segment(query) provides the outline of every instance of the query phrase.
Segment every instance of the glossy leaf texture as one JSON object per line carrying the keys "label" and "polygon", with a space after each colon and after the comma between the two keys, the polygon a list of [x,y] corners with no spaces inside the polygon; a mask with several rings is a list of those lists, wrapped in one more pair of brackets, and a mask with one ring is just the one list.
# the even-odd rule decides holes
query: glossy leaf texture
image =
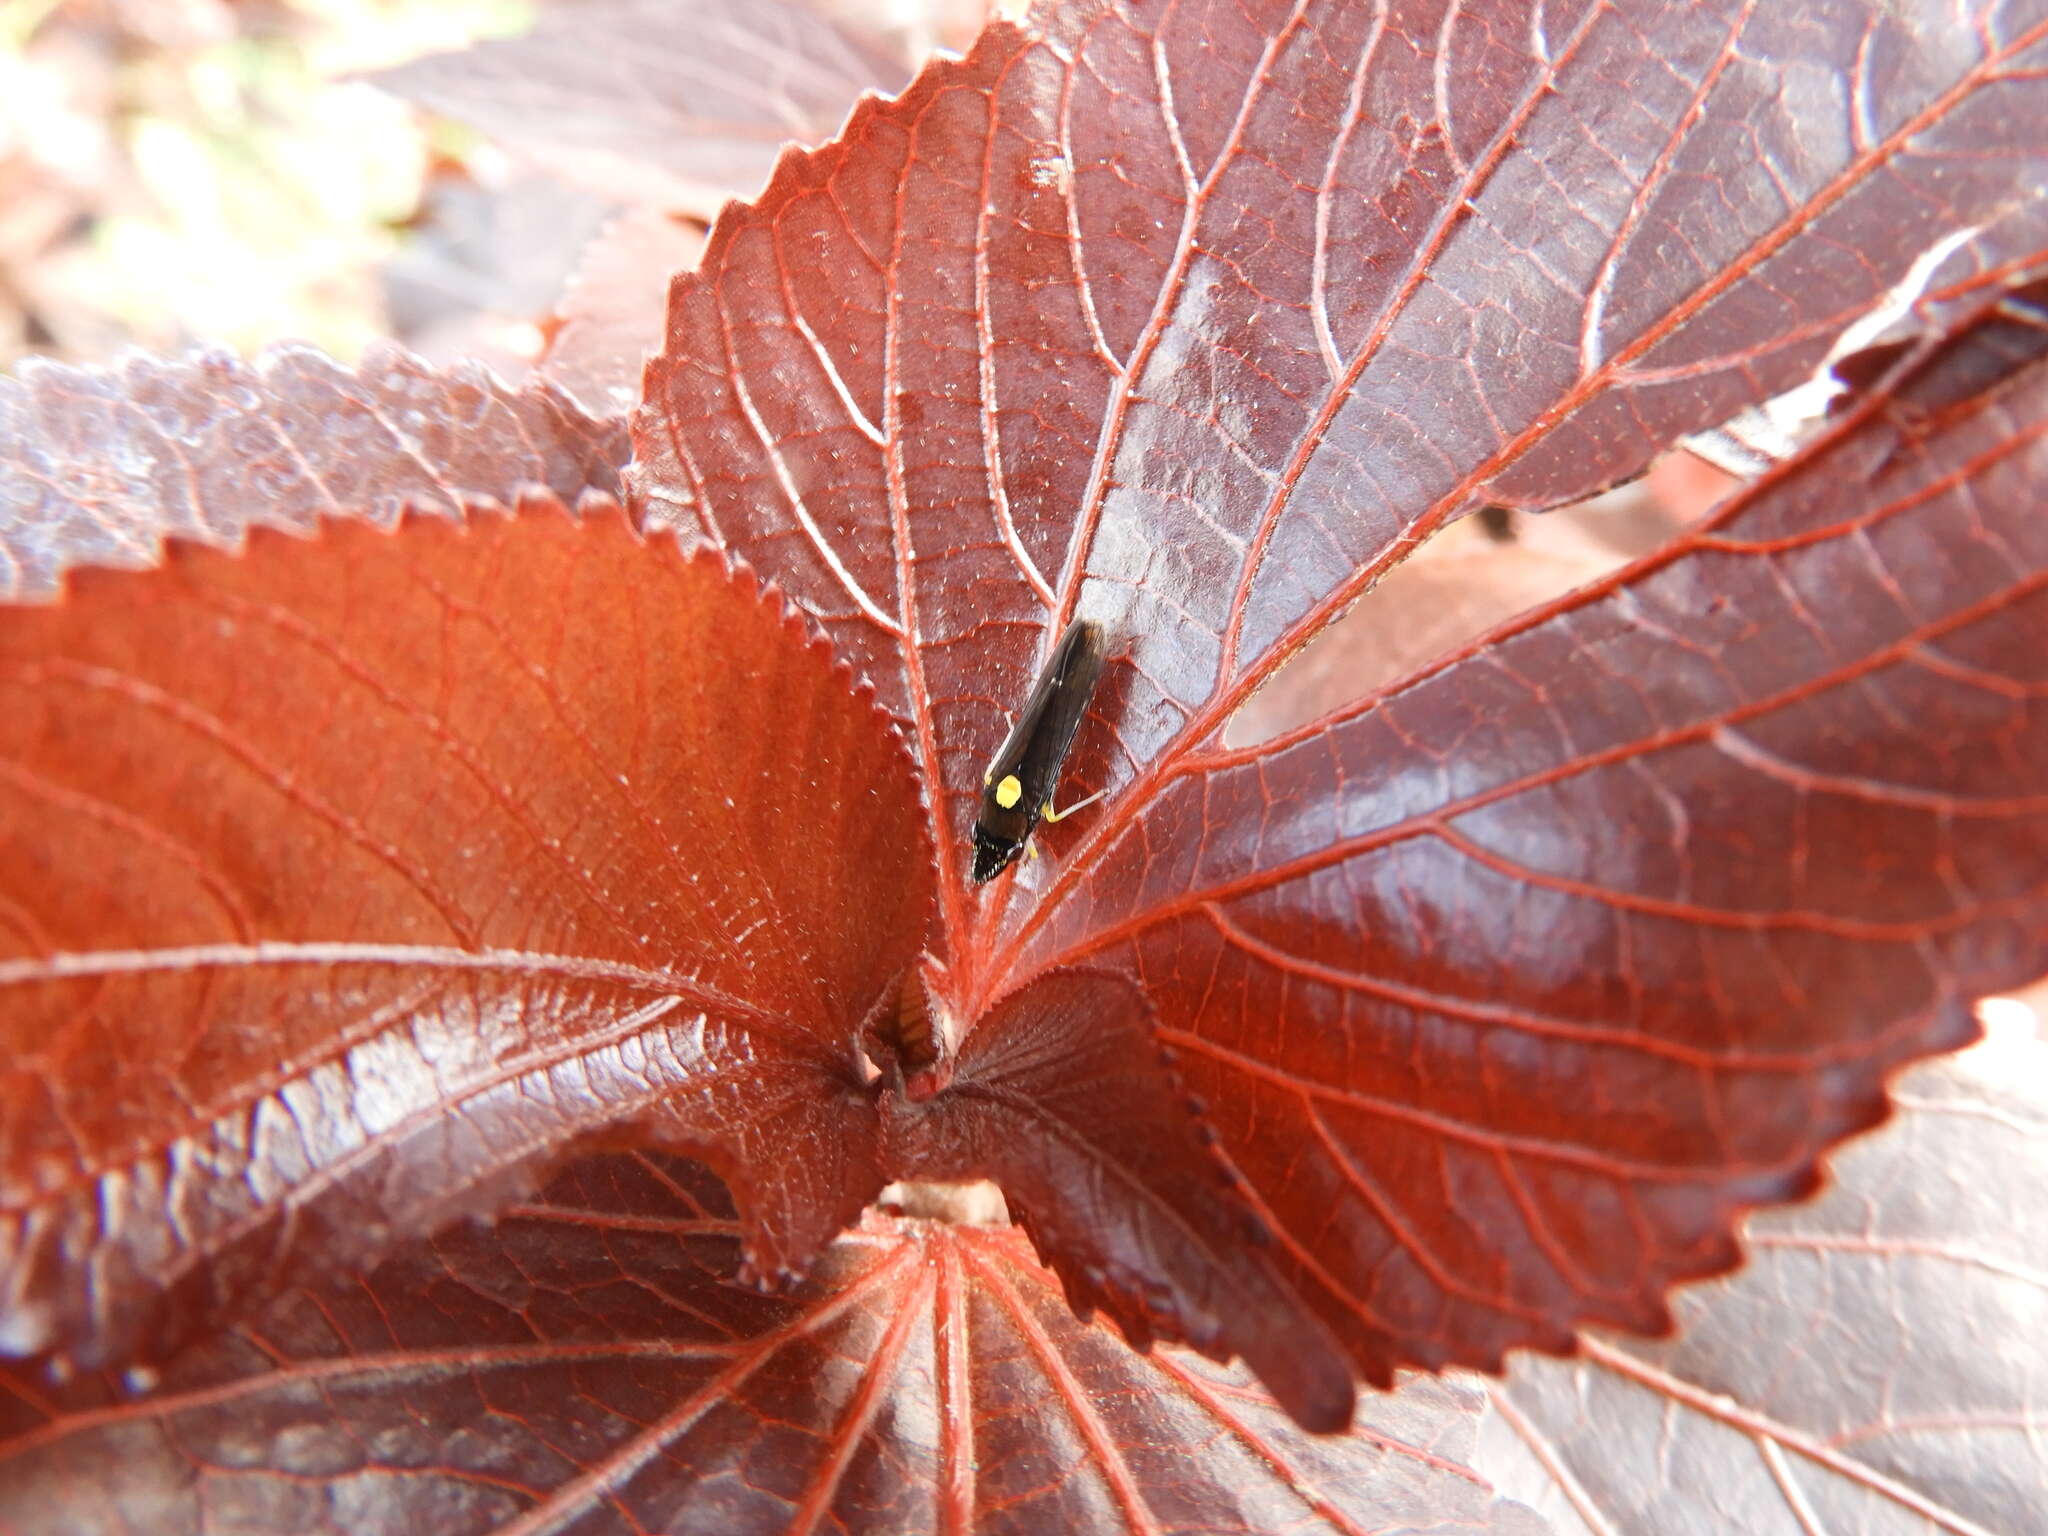
{"label": "glossy leaf texture", "polygon": [[[1036,13],[1032,31],[993,26],[965,62],[930,66],[897,102],[864,104],[832,147],[788,159],[758,202],[723,216],[698,274],[677,280],[666,352],[650,366],[634,484],[649,512],[702,528],[775,575],[909,724],[943,797],[934,840],[950,870],[991,748],[1054,632],[1073,611],[1104,622],[1126,651],[1087,770],[1098,785],[1158,773],[1211,734],[1293,648],[1428,531],[1486,501],[1547,506],[1627,476],[1667,442],[1802,379],[1842,327],[1958,228],[1984,226],[1938,266],[1942,284],[2048,245],[2048,210],[2034,193],[2048,174],[2048,8],[2009,5],[1849,4],[1823,11],[1729,4],[1119,5],[1089,0]],[[986,937],[956,891],[946,896],[967,998],[986,999]]]}
{"label": "glossy leaf texture", "polygon": [[357,514],[388,526],[406,509],[454,517],[469,503],[507,504],[523,488],[546,490],[572,505],[586,491],[615,494],[628,447],[619,425],[592,419],[554,387],[511,389],[478,366],[439,371],[388,345],[351,370],[307,347],[278,347],[249,363],[215,352],[175,361],[132,356],[113,369],[78,369],[30,359],[15,377],[0,377],[0,599],[46,598],[69,565],[149,566],[164,538],[175,536],[233,545],[254,525],[310,532],[324,515]]}
{"label": "glossy leaf texture", "polygon": [[712,215],[730,197],[751,193],[765,181],[784,143],[827,140],[863,91],[896,89],[909,72],[897,45],[857,19],[857,7],[828,7],[790,0],[586,0],[545,10],[529,32],[382,70],[371,78],[389,91],[490,134],[515,152],[622,203]]}
{"label": "glossy leaf texture", "polygon": [[1832,1189],[1812,1206],[1757,1215],[1745,1232],[1751,1258],[1741,1274],[1679,1296],[1680,1337],[1666,1344],[1595,1337],[1581,1362],[1521,1361],[1494,1393],[1500,1414],[1485,1429],[1475,1464],[1549,1514],[1559,1532],[1708,1536],[1734,1529],[1760,1536],[1851,1530],[1882,1536],[2035,1530],[2048,1503],[2048,1458],[2041,1435],[2048,1343],[2041,1276],[2048,1273],[2048,1230],[2037,1217],[2048,1180],[2048,1048],[2029,1027],[1994,1027],[1982,1046],[1906,1074],[1897,1086],[1898,1123],[1834,1160]]}
{"label": "glossy leaf texture", "polygon": [[[1581,1321],[1659,1329],[1670,1283],[1732,1265],[1740,1210],[1808,1191],[1819,1151],[1882,1115],[1887,1072],[1968,1037],[1968,997],[2043,968],[2040,685],[2039,370],[1927,427],[1909,403],[1842,432],[1698,537],[1392,691],[1260,746],[1225,746],[1224,728],[1289,655],[1420,540],[1482,503],[1550,507],[1628,476],[1663,445],[1801,380],[1849,321],[1905,282],[1932,284],[1925,316],[2048,247],[2048,12],[2039,5],[1435,4],[1224,7],[1095,1],[1042,10],[854,117],[837,145],[785,160],[760,202],[722,217],[698,273],[677,278],[628,477],[644,518],[695,527],[771,573],[869,675],[910,736],[929,778],[944,930],[939,1009],[962,1039],[1025,1027],[1003,1000],[1075,964],[1135,977],[1217,1144],[1177,1138],[1184,1174],[1221,1158],[1300,1286],[1375,1381],[1400,1363],[1493,1365],[1513,1345],[1566,1349]],[[986,765],[1052,638],[1074,613],[1104,624],[1116,655],[1068,778],[1106,804],[1038,837],[1049,856],[978,895],[965,884],[966,836]],[[1154,1255],[1153,1283],[1181,1293],[1211,1282]],[[1969,374],[1981,335],[1940,366]]]}
{"label": "glossy leaf texture", "polygon": [[1075,892],[1029,931],[1020,966],[1120,960],[1146,982],[1185,1082],[1206,1100],[1226,1156],[1370,1374],[1402,1361],[1492,1365],[1515,1343],[1567,1348],[1575,1320],[1658,1330],[1665,1286],[1736,1262],[1731,1230],[1742,1206],[1807,1193],[1820,1150],[1884,1115],[1883,1076],[1904,1059],[1969,1038],[1971,997],[2032,979],[2048,958],[2048,714],[2048,533],[2037,514],[2048,457],[2048,325],[2018,303],[1933,355],[1811,451],[1654,557],[1503,628],[1462,653],[1316,727],[1192,759],[1095,863],[1060,872]]}
{"label": "glossy leaf texture", "polygon": [[147,1396],[95,1375],[58,1387],[0,1373],[0,1527],[99,1536],[144,1525],[156,1536],[231,1530],[484,1533],[702,1531],[728,1536],[793,1532],[1323,1532],[1400,1531],[1541,1536],[1529,1510],[1499,1499],[1465,1467],[1483,1394],[1475,1383],[1425,1380],[1363,1405],[1360,1426],[1346,1439],[1304,1436],[1245,1375],[1172,1349],[1138,1356],[1103,1327],[1080,1324],[1016,1232],[871,1215],[838,1241],[799,1290],[773,1298],[733,1283],[738,1227],[718,1185],[688,1163],[640,1154],[583,1159],[492,1227],[460,1225],[400,1253],[360,1281],[292,1293],[238,1330],[174,1363]]}
{"label": "glossy leaf texture", "polygon": [[1228,1193],[1222,1171],[1204,1157],[1189,1157],[1190,1115],[1153,1037],[1154,1015],[1141,989],[1120,976],[1075,968],[1047,975],[1009,997],[967,1037],[948,1086],[923,1105],[892,1094],[886,1155],[894,1177],[948,1182],[989,1178],[1002,1186],[1011,1210],[1061,1275],[1070,1297],[1084,1316],[1099,1306],[1119,1321],[1128,1340],[1145,1349],[1158,1339],[1190,1343],[1212,1359],[1241,1355],[1296,1423],[1321,1432],[1340,1431],[1350,1422],[1354,1390],[1340,1349],[1280,1278],[1266,1253],[1271,1238]]}
{"label": "glossy leaf texture", "polygon": [[505,1200],[579,1137],[605,1134],[692,1149],[743,1195],[757,1266],[770,1273],[807,1255],[858,1214],[884,1184],[854,1031],[916,956],[932,899],[915,782],[897,734],[804,624],[716,553],[632,532],[615,503],[588,498],[581,518],[542,497],[509,514],[324,524],[312,540],[259,530],[240,554],[175,543],[154,573],[73,572],[60,604],[0,610],[0,1307],[6,1351],[87,1365],[151,1356],[305,1272],[365,1263],[391,1242]]}

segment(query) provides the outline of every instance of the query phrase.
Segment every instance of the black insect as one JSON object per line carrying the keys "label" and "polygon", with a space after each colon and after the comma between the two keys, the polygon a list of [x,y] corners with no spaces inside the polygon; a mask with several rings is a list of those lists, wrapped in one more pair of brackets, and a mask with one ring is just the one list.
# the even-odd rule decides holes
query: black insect
{"label": "black insect", "polygon": [[1024,849],[1039,820],[1056,821],[1099,798],[1101,792],[1062,810],[1052,810],[1050,804],[1063,764],[1104,666],[1100,627],[1078,619],[1067,627],[1004,743],[986,773],[979,812],[972,830],[974,848],[972,880],[986,883],[1010,865]]}

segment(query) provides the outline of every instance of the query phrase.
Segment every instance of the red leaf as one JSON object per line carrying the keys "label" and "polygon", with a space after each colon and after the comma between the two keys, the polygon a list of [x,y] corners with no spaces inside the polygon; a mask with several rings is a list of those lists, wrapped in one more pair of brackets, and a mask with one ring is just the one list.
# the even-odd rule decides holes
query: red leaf
{"label": "red leaf", "polygon": [[513,519],[412,520],[396,534],[334,522],[312,543],[261,533],[241,558],[181,544],[149,575],[78,572],[60,606],[0,611],[0,1253],[8,1352],[54,1350],[91,1365],[162,1343],[310,1269],[350,1264],[493,1200],[576,1135],[622,1130],[704,1154],[741,1192],[758,1267],[793,1269],[866,1205],[884,1184],[853,1030],[917,954],[931,899],[914,782],[895,735],[798,622],[707,553],[630,533],[613,506],[580,523],[546,502]]}
{"label": "red leaf", "polygon": [[[1492,1362],[1517,1343],[1564,1349],[1582,1319],[1659,1327],[1668,1284],[1734,1262],[1729,1229],[1743,1206],[1804,1191],[1818,1150],[1881,1114],[1886,1070],[1967,1035],[1966,997],[2043,964],[2038,729],[2026,705],[2042,633],[2027,585],[2047,560],[2028,520],[2041,453],[1994,404],[1909,444],[1897,414],[1839,438],[1695,542],[1326,725],[1250,749],[1222,746],[1224,727],[1292,652],[1423,537],[1482,503],[1550,506],[1627,476],[1670,440],[1791,385],[1944,234],[1980,225],[1936,270],[1941,301],[2048,243],[2046,21],[1985,7],[1972,28],[1934,4],[1810,10],[1628,1],[1604,6],[1166,8],[1093,2],[1034,14],[1042,33],[992,28],[965,62],[928,68],[898,102],[863,105],[838,145],[785,161],[759,203],[722,217],[699,273],[675,284],[666,353],[650,366],[632,481],[646,517],[692,525],[776,575],[903,719],[931,780],[947,978],[937,1007],[968,1040],[1027,1027],[1003,998],[1075,962],[1135,975],[1295,1275],[1375,1379],[1396,1363]],[[1041,840],[1053,857],[977,894],[961,874],[984,768],[1052,635],[1076,612],[1103,624],[1117,653],[1069,776],[1109,802]],[[1897,485],[1964,480],[1926,498],[1859,497],[1856,477],[1889,456]],[[1186,1132],[1162,1155],[1190,1180],[1206,1158]],[[1178,1309],[1214,1277],[1161,1267]],[[1940,639],[1969,654],[1932,672],[1915,647]]]}
{"label": "red leaf", "polygon": [[1136,1346],[1149,1349],[1155,1337],[1188,1342],[1215,1359],[1241,1354],[1296,1422],[1323,1433],[1347,1426],[1353,1407],[1351,1380],[1334,1343],[1280,1278],[1263,1250],[1270,1240],[1225,1193],[1221,1168],[1184,1156],[1189,1114],[1161,1065],[1145,993],[1121,976],[1068,970],[1041,977],[1000,1004],[965,1040],[951,1086],[923,1107],[897,1099],[890,1154],[896,1177],[936,1180],[996,1179],[1084,1315],[1098,1305],[1113,1314]]}
{"label": "red leaf", "polygon": [[311,531],[322,516],[349,513],[390,525],[404,508],[455,517],[467,503],[508,504],[522,488],[544,488],[571,505],[588,489],[614,494],[627,448],[619,425],[592,420],[552,387],[511,390],[479,368],[435,371],[394,347],[381,347],[352,371],[307,348],[274,348],[250,364],[213,352],[175,363],[131,356],[116,370],[84,370],[29,360],[16,378],[0,378],[0,598],[47,596],[67,565],[153,565],[162,539],[175,535],[233,545],[253,525]]}
{"label": "red leaf", "polygon": [[91,1376],[57,1389],[0,1374],[0,1527],[95,1536],[145,1525],[156,1536],[228,1530],[475,1533],[516,1531],[781,1533],[789,1530],[1039,1532],[1487,1530],[1533,1536],[1541,1522],[1498,1499],[1463,1465],[1483,1396],[1472,1383],[1424,1381],[1364,1405],[1360,1428],[1343,1438],[1305,1437],[1244,1376],[1172,1349],[1139,1357],[1101,1328],[1079,1325],[1015,1233],[873,1216],[837,1244],[794,1296],[766,1298],[730,1282],[738,1241],[718,1186],[685,1163],[617,1157],[583,1161],[491,1229],[466,1225],[411,1247],[353,1286],[290,1295],[238,1332],[174,1362],[148,1397]]}
{"label": "red leaf", "polygon": [[[1017,970],[1122,956],[1146,981],[1189,1084],[1208,1099],[1229,1155],[1369,1371],[1404,1361],[1497,1364],[1500,1350],[1531,1341],[1562,1349],[1577,1320],[1658,1329],[1666,1284],[1734,1263],[1730,1229],[1741,1206],[1807,1192],[1819,1150],[1884,1114],[1883,1075],[1904,1058],[1969,1038],[1968,998],[2034,976],[2048,951],[2048,797],[2041,790],[2048,542],[2036,509],[2048,468],[2048,326],[1990,321],[1910,378],[1903,394],[1627,576],[1568,597],[1323,727],[1191,761],[1127,833],[1061,875],[1075,893],[1026,922]],[[1991,393],[1950,404],[1958,380],[1981,390],[1984,361],[2036,356]],[[1173,827],[1247,828],[1191,853]]]}
{"label": "red leaf", "polygon": [[[1742,1205],[1805,1187],[1818,1148],[1881,1111],[1884,1070],[1960,1034],[1962,998],[2041,960],[2038,529],[2043,376],[2024,325],[1981,329],[1690,542],[1369,703],[1256,748],[1225,747],[1222,730],[1293,649],[1418,539],[1487,499],[1545,505],[1635,468],[1660,441],[1789,381],[1942,230],[1981,221],[1943,297],[2042,242],[2040,23],[1961,29],[1931,5],[1831,18],[1626,0],[1606,6],[1273,12],[1076,8],[939,68],[723,223],[703,277],[679,285],[640,484],[649,518],[692,522],[777,573],[879,683],[922,755],[945,880],[931,1034],[882,1029],[925,935],[924,843],[894,745],[781,615],[615,528],[406,533],[421,570],[358,527],[315,556],[268,539],[244,562],[188,551],[151,579],[94,578],[39,623],[19,677],[140,678],[82,711],[21,712],[17,778],[59,766],[73,827],[59,839],[17,803],[19,988],[9,1199],[19,1192],[7,1344],[109,1357],[171,1312],[219,1317],[315,1261],[347,1263],[472,1201],[582,1132],[663,1137],[706,1154],[737,1185],[757,1266],[794,1269],[892,1173],[994,1173],[1012,1188],[1077,1296],[1148,1332],[1245,1353],[1304,1422],[1333,1418],[1335,1357],[1256,1247],[1145,1035],[1158,1022],[1300,1288],[1369,1371],[1562,1342],[1585,1317],[1655,1325],[1669,1281],[1724,1262]],[[985,761],[1047,635],[1078,610],[1108,626],[1121,652],[1074,767],[1114,798],[1046,841],[1053,859],[978,895],[960,882],[963,836]],[[904,1064],[937,1093],[875,1121],[854,1044],[865,1037],[958,1053]],[[610,787],[635,752],[677,752],[674,842]],[[762,1421],[774,1435],[815,1409],[816,1359]],[[1834,83],[1850,110],[1811,114],[1781,74]],[[563,548],[608,556],[604,580],[562,591]],[[160,976],[123,958],[164,949],[205,965]],[[912,1330],[898,1312],[873,1348],[892,1371]],[[773,1449],[706,1496],[788,1470]],[[435,951],[412,994],[387,955]],[[249,750],[191,752],[195,720]],[[810,699],[842,751],[803,734]],[[224,956],[280,973],[244,988]],[[554,688],[559,633],[581,668]],[[355,471],[397,461],[387,432]],[[1148,1498],[1108,1477],[1127,1519]]]}
{"label": "red leaf", "polygon": [[[894,102],[862,104],[837,144],[786,161],[758,202],[722,217],[698,274],[677,282],[666,353],[650,366],[634,484],[647,507],[743,550],[816,616],[906,722],[946,791],[935,831],[943,865],[953,867],[989,750],[1060,621],[1079,609],[1127,645],[1126,688],[1097,769],[1111,784],[1201,742],[1322,622],[1348,605],[1418,538],[1485,501],[1550,505],[1627,476],[1673,439],[1802,380],[1841,328],[1956,226],[1987,223],[1939,269],[1946,280],[2048,245],[2048,205],[2032,194],[2048,164],[2048,95],[2031,67],[2048,48],[2048,24],[1985,7],[1977,31],[1931,0],[1827,13],[1733,4],[1419,5],[1413,14],[1347,4],[1167,9],[1089,0],[1038,13],[1045,35],[993,26],[966,61],[931,66]],[[951,933],[970,925],[958,894],[945,896]]]}

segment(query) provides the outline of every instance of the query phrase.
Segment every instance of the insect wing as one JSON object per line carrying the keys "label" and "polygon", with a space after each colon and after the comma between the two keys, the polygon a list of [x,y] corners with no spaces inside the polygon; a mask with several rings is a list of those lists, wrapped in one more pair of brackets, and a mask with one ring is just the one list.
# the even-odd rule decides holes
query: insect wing
{"label": "insect wing", "polygon": [[973,878],[977,884],[994,877],[1021,852],[1056,787],[1063,763],[1100,677],[1103,660],[1100,628],[1088,621],[1076,620],[1064,633],[989,771],[973,833]]}
{"label": "insect wing", "polygon": [[1103,661],[1100,630],[1094,623],[1077,619],[1063,634],[993,765],[983,809],[992,808],[994,788],[1014,774],[1023,789],[1016,805],[1035,821],[1053,794],[1065,760],[1100,677]]}

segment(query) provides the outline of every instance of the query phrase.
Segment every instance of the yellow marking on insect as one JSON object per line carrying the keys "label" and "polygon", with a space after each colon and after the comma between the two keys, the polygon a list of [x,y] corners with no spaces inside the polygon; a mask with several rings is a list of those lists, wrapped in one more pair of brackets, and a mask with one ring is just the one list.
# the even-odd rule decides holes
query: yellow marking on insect
{"label": "yellow marking on insect", "polygon": [[995,787],[994,795],[997,805],[1005,810],[1014,809],[1022,798],[1022,785],[1016,774],[1006,775]]}

